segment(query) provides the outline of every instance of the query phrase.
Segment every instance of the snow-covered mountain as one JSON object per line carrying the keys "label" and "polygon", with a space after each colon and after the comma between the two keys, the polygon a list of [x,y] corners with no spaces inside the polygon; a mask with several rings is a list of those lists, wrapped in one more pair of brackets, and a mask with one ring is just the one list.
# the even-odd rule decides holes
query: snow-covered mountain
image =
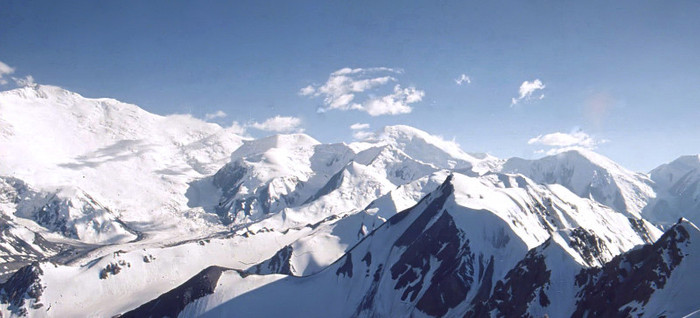
{"label": "snow-covered mountain", "polygon": [[693,155],[691,156],[683,156],[669,163],[662,165],[651,171],[650,176],[654,182],[657,196],[643,211],[645,217],[654,222],[664,226],[670,226],[679,218],[683,217],[695,223],[700,223],[700,155]]}
{"label": "snow-covered mountain", "polygon": [[[0,147],[4,155],[0,159],[0,175],[20,180],[45,197],[49,209],[61,210],[55,220],[44,219],[48,222],[84,222],[79,220],[87,210],[111,218],[108,214],[127,222],[161,224],[181,229],[185,232],[207,225],[206,217],[183,217],[183,212],[188,211],[186,192],[190,183],[213,173],[221,167],[244,139],[215,124],[207,123],[186,115],[159,116],[147,112],[136,106],[105,98],[95,99],[87,98],[54,86],[39,85],[0,92],[0,111],[3,129],[0,133]],[[100,241],[102,233],[92,232],[93,241]],[[29,215],[37,213],[23,210],[20,214]],[[109,241],[115,235],[108,235],[103,238]]]}
{"label": "snow-covered mountain", "polygon": [[[383,144],[390,145],[402,150],[405,154],[414,159],[426,163],[430,163],[440,168],[455,170],[468,174],[474,173],[478,174],[482,174],[487,171],[491,170],[499,164],[499,160],[496,158],[487,154],[466,153],[455,143],[427,133],[418,129],[409,126],[401,125],[388,126],[376,133],[373,139],[373,144]],[[356,143],[358,148],[364,143]]]}
{"label": "snow-covered mountain", "polygon": [[275,135],[257,139],[239,136],[229,129],[185,115],[158,116],[117,100],[87,98],[54,86],[37,85],[0,93],[0,315],[5,316],[91,316],[157,317],[226,316],[256,317],[272,315],[325,317],[442,316],[457,317],[510,316],[682,316],[700,310],[695,298],[700,280],[693,271],[700,255],[696,247],[700,171],[699,156],[686,156],[653,170],[650,175],[635,173],[594,152],[579,149],[536,160],[499,159],[489,155],[465,152],[455,143],[406,125],[387,126],[363,142],[325,144],[305,134]]}
{"label": "snow-covered mountain", "polygon": [[629,171],[606,157],[585,149],[576,149],[534,160],[526,160],[518,158],[511,158],[502,167],[502,172],[521,173],[540,183],[551,184],[560,184],[582,197],[590,198],[624,213],[636,218],[640,218],[642,210],[651,199],[656,196],[652,188],[652,183],[646,175]]}

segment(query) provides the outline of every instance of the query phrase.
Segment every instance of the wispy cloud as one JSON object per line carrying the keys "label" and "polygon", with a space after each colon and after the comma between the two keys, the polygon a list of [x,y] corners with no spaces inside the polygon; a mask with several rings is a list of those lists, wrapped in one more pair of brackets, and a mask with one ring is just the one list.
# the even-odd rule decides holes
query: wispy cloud
{"label": "wispy cloud", "polygon": [[376,137],[375,133],[363,130],[358,130],[360,131],[354,131],[352,136],[353,136],[354,139],[362,141],[373,139]]}
{"label": "wispy cloud", "polygon": [[370,128],[370,125],[366,123],[355,123],[350,126],[350,128],[353,132],[352,136],[353,136],[354,139],[359,140],[364,140],[371,139],[373,138],[375,134],[366,130]]}
{"label": "wispy cloud", "polygon": [[539,90],[543,90],[546,87],[541,80],[537,79],[531,82],[529,81],[524,81],[521,85],[519,89],[519,96],[516,98],[512,98],[511,102],[511,106],[513,106],[524,100],[524,101],[528,101],[534,99],[538,99],[540,100],[544,98],[544,94],[540,94],[539,96],[533,97],[534,93]]}
{"label": "wispy cloud", "polygon": [[209,113],[205,114],[205,118],[207,121],[210,120],[218,118],[223,118],[227,116],[227,115],[224,111],[220,110],[217,110],[217,111],[213,113]]}
{"label": "wispy cloud", "polygon": [[[8,76],[15,72],[15,68],[11,67],[4,62],[0,61],[0,85],[5,85],[9,83]],[[24,77],[10,77],[15,83],[19,87],[32,87],[36,86],[35,80],[32,75],[27,75]]]}
{"label": "wispy cloud", "polygon": [[[412,111],[411,104],[421,101],[425,92],[412,87],[402,88],[400,84],[395,85],[392,93],[379,96],[373,96],[369,93],[376,93],[376,89],[391,82],[399,82],[395,76],[403,73],[403,70],[384,67],[375,68],[343,68],[332,73],[324,85],[310,85],[300,89],[299,94],[312,98],[322,97],[324,106],[319,108],[319,112],[325,112],[331,110],[357,110],[366,112],[372,116],[405,114]],[[360,97],[364,100],[357,101]]]}
{"label": "wispy cloud", "polygon": [[265,131],[285,133],[292,132],[302,132],[305,130],[300,127],[301,123],[302,123],[300,118],[288,116],[275,116],[266,120],[262,122],[254,122],[246,126],[248,126],[260,130]]}
{"label": "wispy cloud", "polygon": [[350,127],[351,130],[360,130],[367,129],[371,126],[369,124],[365,123],[354,123],[356,124],[352,124]]}
{"label": "wispy cloud", "polygon": [[305,130],[301,127],[302,121],[300,118],[289,116],[281,116],[277,115],[260,122],[239,123],[238,121],[233,121],[230,127],[225,128],[231,132],[240,135],[247,135],[248,128],[252,128],[263,131],[281,133],[302,132]]}
{"label": "wispy cloud", "polygon": [[464,74],[461,74],[457,79],[454,79],[455,83],[460,86],[464,84],[464,83],[469,84],[471,84],[471,79],[468,75]]}
{"label": "wispy cloud", "polygon": [[603,139],[598,139],[580,130],[576,130],[570,133],[556,132],[535,137],[528,140],[528,144],[545,146],[551,148],[547,150],[543,149],[536,150],[535,153],[541,153],[554,154],[568,149],[575,148],[594,149],[601,144],[608,141]]}
{"label": "wispy cloud", "polygon": [[4,77],[7,75],[13,74],[15,70],[15,69],[4,63],[5,62],[0,61],[0,85],[4,85],[8,83],[7,79]]}
{"label": "wispy cloud", "polygon": [[32,75],[28,75],[23,78],[20,78],[12,77],[12,79],[16,84],[17,86],[22,87],[35,87],[36,85],[35,81]]}

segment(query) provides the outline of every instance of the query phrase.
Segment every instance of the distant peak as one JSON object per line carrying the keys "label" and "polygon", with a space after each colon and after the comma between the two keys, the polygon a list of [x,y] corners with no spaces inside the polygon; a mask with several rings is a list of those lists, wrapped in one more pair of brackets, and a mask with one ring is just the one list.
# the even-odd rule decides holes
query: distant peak
{"label": "distant peak", "polygon": [[313,138],[303,133],[296,133],[294,134],[278,134],[254,140],[246,140],[237,150],[232,153],[231,158],[233,159],[247,156],[253,154],[260,154],[274,148],[289,149],[303,147],[311,147],[320,144],[320,142]]}
{"label": "distant peak", "polygon": [[696,167],[700,166],[700,155],[685,155],[676,159],[669,164],[674,165],[680,165],[688,167]]}
{"label": "distant peak", "polygon": [[6,91],[0,92],[4,95],[12,95],[24,98],[46,98],[59,96],[72,95],[80,96],[78,94],[57,86],[47,85],[34,84],[34,85],[22,87]]}
{"label": "distant peak", "polygon": [[578,147],[573,147],[575,148],[570,148],[556,154],[553,156],[576,156],[583,157],[589,159],[595,159],[599,160],[601,159],[609,161],[610,159],[595,152],[589,149],[582,148]]}
{"label": "distant peak", "polygon": [[290,145],[295,146],[308,146],[320,144],[320,142],[315,139],[307,134],[299,133],[292,134],[277,134],[266,138],[274,139],[278,146]]}
{"label": "distant peak", "polygon": [[406,125],[392,125],[388,126],[385,126],[382,131],[385,133],[392,134],[416,135],[429,135],[428,133],[417,128]]}
{"label": "distant peak", "polygon": [[605,169],[608,170],[614,169],[612,170],[624,171],[627,173],[632,173],[611,159],[592,150],[583,148],[574,148],[568,149],[559,153],[541,158],[533,161],[546,161],[553,160],[561,162],[564,161],[585,161]]}
{"label": "distant peak", "polygon": [[612,160],[589,149],[577,148],[572,148],[564,151],[537,159],[525,159],[516,157],[508,159],[508,164],[513,165],[513,164],[536,163],[554,163],[558,164],[571,163],[581,163],[586,162],[606,169],[615,168],[617,170],[624,169]]}
{"label": "distant peak", "polygon": [[[25,99],[46,99],[64,102],[69,104],[76,103],[80,101],[86,101],[107,102],[111,104],[126,104],[112,98],[106,98],[102,97],[98,98],[92,98],[86,97],[80,94],[58,86],[38,84],[32,84],[34,85],[22,87],[7,91],[0,92],[0,95],[7,96],[13,96]],[[130,106],[138,107],[135,104]]]}

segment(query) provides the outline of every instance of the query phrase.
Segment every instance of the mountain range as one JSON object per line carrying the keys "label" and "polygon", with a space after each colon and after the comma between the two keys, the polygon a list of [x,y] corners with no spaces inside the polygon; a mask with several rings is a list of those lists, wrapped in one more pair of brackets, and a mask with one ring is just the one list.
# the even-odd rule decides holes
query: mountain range
{"label": "mountain range", "polygon": [[0,310],[3,316],[72,317],[78,316],[125,317],[261,317],[265,316],[304,317],[683,317],[700,314],[699,230],[694,224],[700,223],[700,155],[683,156],[646,173],[634,172],[589,149],[573,149],[534,160],[497,158],[487,154],[466,152],[454,143],[407,125],[387,126],[360,142],[325,144],[305,134],[282,134],[256,139],[188,115],[159,116],[118,100],[87,98],[55,86],[37,85],[0,92]]}

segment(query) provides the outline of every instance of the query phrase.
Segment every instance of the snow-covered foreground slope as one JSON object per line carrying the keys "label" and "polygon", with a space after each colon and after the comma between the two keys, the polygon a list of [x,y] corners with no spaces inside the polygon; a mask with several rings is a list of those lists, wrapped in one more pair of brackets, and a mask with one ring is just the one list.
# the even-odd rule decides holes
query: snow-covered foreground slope
{"label": "snow-covered foreground slope", "polygon": [[[183,316],[209,315],[226,316],[234,313],[246,317],[277,315],[292,312],[299,316],[317,315],[327,317],[410,315],[425,315],[434,316],[463,314],[487,297],[493,285],[533,248],[555,235],[568,244],[568,256],[582,268],[604,263],[620,253],[658,237],[660,233],[649,225],[639,231],[627,217],[610,209],[581,198],[564,203],[561,198],[573,199],[577,197],[564,188],[539,186],[520,176],[492,175],[476,178],[455,174],[435,191],[423,199],[414,207],[391,218],[332,265],[312,276],[296,277],[275,274],[261,276],[232,271],[223,271],[212,294],[204,296],[183,309]],[[588,239],[598,244],[592,249],[585,244]],[[276,299],[273,305],[266,299]],[[157,301],[140,309],[156,305]]]}
{"label": "snow-covered foreground slope", "polygon": [[[332,254],[332,249],[339,249],[341,256],[347,247],[355,244],[359,239],[357,235],[361,228],[371,226],[371,218],[362,221],[348,217],[312,225],[288,229],[282,232],[263,227],[246,229],[233,233],[225,233],[205,239],[182,242],[175,245],[140,244],[115,246],[94,251],[89,255],[65,265],[59,265],[50,261],[45,261],[28,266],[37,272],[30,280],[11,278],[1,287],[0,296],[3,315],[18,314],[24,311],[34,316],[50,316],[69,317],[82,316],[88,313],[97,316],[110,317],[129,310],[181,284],[204,268],[215,265],[243,269],[271,258],[279,249],[305,238],[314,238]],[[37,294],[24,295],[25,290],[36,285]],[[325,260],[322,255],[316,255],[321,265]],[[2,295],[12,296],[16,299],[7,298],[3,300]]]}
{"label": "snow-covered foreground slope", "polygon": [[631,315],[638,317],[681,317],[698,311],[700,307],[697,296],[700,295],[700,275],[697,270],[700,259],[700,230],[693,224],[682,218],[664,234],[657,242],[618,256],[601,268],[589,269],[580,273],[576,278],[577,286],[581,287],[581,291],[577,294],[578,300],[574,317],[596,316]]}
{"label": "snow-covered foreground slope", "polygon": [[592,317],[683,317],[700,309],[697,296],[700,291],[697,272],[700,232],[697,227],[685,220],[681,220],[656,241],[619,255],[600,267],[586,267],[584,263],[561,237],[554,236],[539,247],[534,249],[507,274],[504,280],[497,282],[490,298],[477,306],[468,316],[511,316]]}

